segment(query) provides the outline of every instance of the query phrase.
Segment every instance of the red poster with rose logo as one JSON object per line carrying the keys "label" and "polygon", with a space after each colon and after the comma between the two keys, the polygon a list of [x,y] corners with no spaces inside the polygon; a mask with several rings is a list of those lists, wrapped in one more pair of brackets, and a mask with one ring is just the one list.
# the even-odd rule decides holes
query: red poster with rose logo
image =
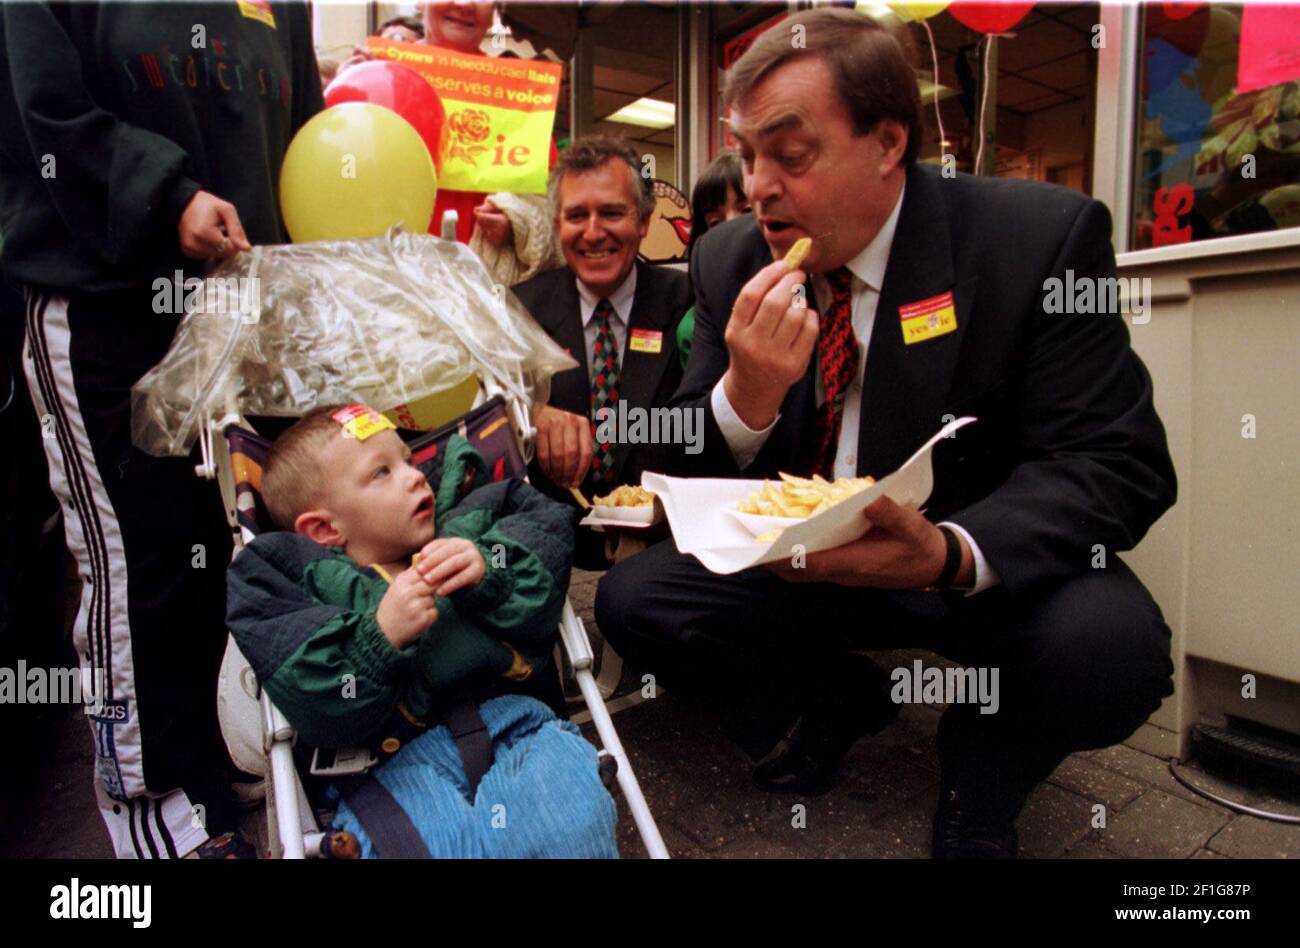
{"label": "red poster with rose logo", "polygon": [[440,189],[473,192],[545,193],[551,137],[564,67],[555,63],[474,55],[422,44],[396,43],[372,36],[366,41],[377,56],[395,61],[419,73],[439,95],[446,111],[442,147],[442,174],[438,183]]}

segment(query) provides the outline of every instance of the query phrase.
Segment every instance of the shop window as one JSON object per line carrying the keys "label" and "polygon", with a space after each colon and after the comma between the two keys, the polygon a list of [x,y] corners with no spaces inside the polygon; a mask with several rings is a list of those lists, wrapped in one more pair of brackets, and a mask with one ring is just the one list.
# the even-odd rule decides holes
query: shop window
{"label": "shop window", "polygon": [[787,18],[787,11],[783,6],[769,3],[726,3],[709,6],[709,34],[712,39],[709,100],[711,136],[709,157],[713,158],[725,150],[735,150],[735,142],[730,134],[722,102],[726,71],[763,32],[773,28]]}
{"label": "shop window", "polygon": [[1202,3],[1159,3],[1144,7],[1141,35],[1131,249],[1136,250],[1233,235],[1300,226],[1300,72],[1295,66],[1296,13],[1290,12],[1291,34],[1285,20],[1273,22],[1263,5],[1209,5]]}
{"label": "shop window", "polygon": [[[923,125],[921,160],[940,164],[946,155],[954,170],[968,172],[979,170],[986,174],[1053,182],[1087,192],[1091,185],[1097,54],[1095,40],[1100,8],[1096,3],[1039,4],[1009,31],[989,43],[985,35],[961,23],[946,10],[929,17],[924,23],[905,23],[886,3],[858,3],[855,8],[894,29],[908,31],[915,43]],[[757,35],[785,19],[786,9],[760,4],[727,4],[717,7],[713,22],[714,50],[713,103],[717,132],[713,153],[728,145],[720,104],[723,71]],[[980,155],[978,113],[983,98],[986,106],[985,147]],[[986,97],[984,81],[986,64],[988,79]]]}
{"label": "shop window", "polygon": [[[1038,4],[1006,33],[989,40],[945,11],[927,19],[936,44],[933,52],[922,24],[908,26],[917,45],[924,131],[922,160],[940,164],[946,154],[955,170],[1060,184],[1086,193],[1090,192],[1096,94],[1098,4]],[[980,156],[978,119],[988,74],[984,154]]]}
{"label": "shop window", "polygon": [[583,29],[589,44],[588,74],[574,76],[574,82],[589,84],[591,91],[591,124],[578,132],[598,132],[627,138],[644,156],[654,156],[654,178],[676,184],[676,72],[679,47],[677,11],[669,4],[626,3],[599,9],[600,16],[590,15]]}

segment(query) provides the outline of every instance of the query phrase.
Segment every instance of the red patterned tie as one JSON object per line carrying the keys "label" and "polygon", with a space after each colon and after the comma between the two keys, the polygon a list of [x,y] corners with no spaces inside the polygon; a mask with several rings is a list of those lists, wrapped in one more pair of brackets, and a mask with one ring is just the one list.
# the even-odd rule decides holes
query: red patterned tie
{"label": "red patterned tie", "polygon": [[603,486],[614,482],[614,443],[600,441],[596,436],[598,428],[598,412],[603,408],[616,409],[618,400],[618,381],[619,377],[618,344],[611,327],[610,318],[615,311],[607,299],[601,299],[592,314],[597,330],[591,369],[592,381],[590,406],[593,437],[593,457],[589,480],[591,487]]}
{"label": "red patterned tie", "polygon": [[859,344],[852,327],[851,283],[852,275],[847,268],[842,267],[824,274],[831,292],[830,303],[822,316],[817,348],[817,356],[824,401],[817,411],[814,427],[812,472],[832,479],[839,438],[843,404],[846,392],[856,377],[859,361]]}

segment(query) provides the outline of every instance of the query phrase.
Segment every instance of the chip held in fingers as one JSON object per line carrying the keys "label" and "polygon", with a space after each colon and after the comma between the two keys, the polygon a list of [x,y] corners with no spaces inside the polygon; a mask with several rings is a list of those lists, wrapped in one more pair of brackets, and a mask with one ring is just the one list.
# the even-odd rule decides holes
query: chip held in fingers
{"label": "chip held in fingers", "polygon": [[788,271],[792,271],[800,267],[810,253],[812,242],[810,237],[801,237],[793,244],[787,252],[784,259]]}

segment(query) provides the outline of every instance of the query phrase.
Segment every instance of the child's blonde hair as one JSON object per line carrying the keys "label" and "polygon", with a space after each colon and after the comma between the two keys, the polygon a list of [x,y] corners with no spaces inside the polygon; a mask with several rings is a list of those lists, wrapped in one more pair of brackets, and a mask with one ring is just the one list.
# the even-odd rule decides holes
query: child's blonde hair
{"label": "child's blonde hair", "polygon": [[342,436],[342,427],[332,416],[346,406],[341,405],[319,406],[308,412],[275,440],[270,449],[262,474],[262,498],[271,516],[278,528],[292,531],[297,517],[315,506],[319,498],[323,472],[319,454],[329,438]]}

